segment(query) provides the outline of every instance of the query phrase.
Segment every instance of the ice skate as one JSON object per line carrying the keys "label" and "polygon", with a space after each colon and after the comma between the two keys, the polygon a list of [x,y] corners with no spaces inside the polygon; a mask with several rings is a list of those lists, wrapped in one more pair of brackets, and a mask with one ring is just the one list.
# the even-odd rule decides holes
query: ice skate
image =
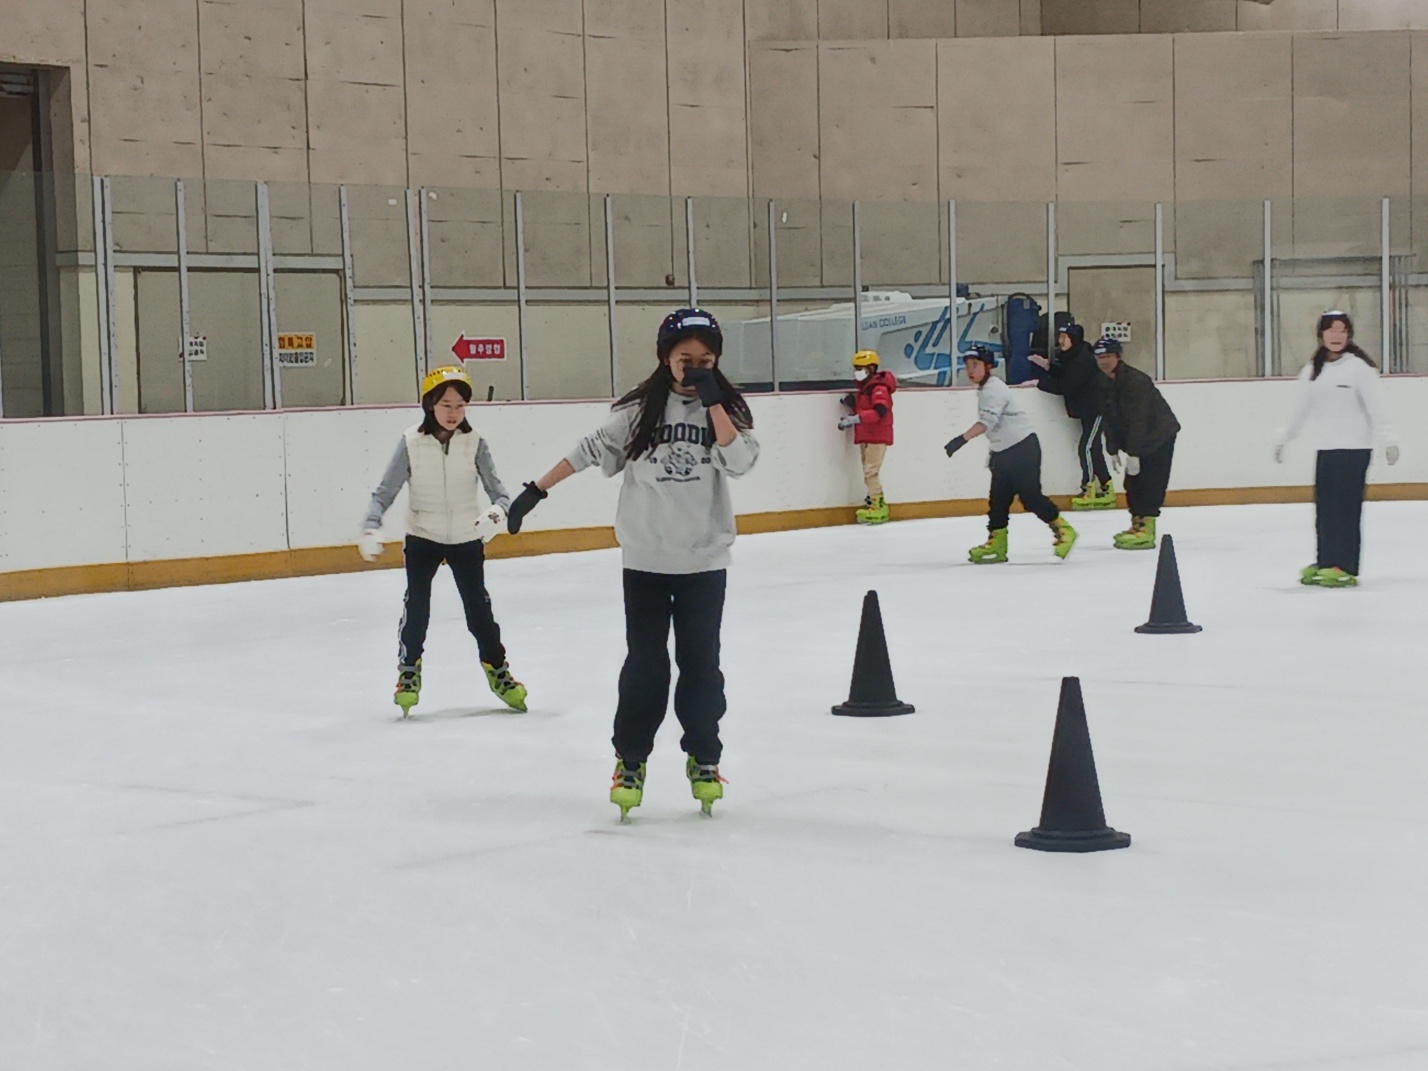
{"label": "ice skate", "polygon": [[1085,485],[1082,496],[1073,497],[1071,501],[1071,509],[1077,511],[1100,510],[1114,508],[1116,501],[1114,487],[1109,481],[1104,485],[1094,479]]}
{"label": "ice skate", "polygon": [[1308,586],[1313,586],[1318,584],[1318,574],[1321,568],[1316,564],[1312,564],[1301,569],[1300,574],[1300,584]]}
{"label": "ice skate", "polygon": [[483,662],[482,667],[492,692],[512,709],[521,712],[527,712],[526,702],[527,692],[525,686],[513,678],[507,661],[497,668]]}
{"label": "ice skate", "polygon": [[1071,551],[1078,537],[1077,533],[1064,518],[1060,517],[1049,523],[1055,537],[1053,547],[1054,554],[1060,559],[1065,559]]}
{"label": "ice skate", "polygon": [[990,532],[989,538],[985,543],[972,548],[969,552],[969,561],[978,564],[1001,563],[1008,561],[1007,550],[1007,529],[998,529]]}
{"label": "ice skate", "polygon": [[702,815],[711,816],[713,804],[723,796],[723,787],[724,779],[720,776],[717,764],[701,764],[692,756],[687,756],[686,774],[690,782],[693,797],[700,802]]}
{"label": "ice skate", "polygon": [[617,758],[610,793],[610,801],[620,807],[620,821],[627,824],[629,811],[641,804],[646,774],[646,763],[640,763],[637,768],[631,768],[621,759]]}
{"label": "ice skate", "polygon": [[872,525],[886,523],[889,518],[889,508],[884,497],[880,495],[869,499],[866,507],[857,511],[855,515],[859,524]]}
{"label": "ice skate", "polygon": [[1335,588],[1356,586],[1358,582],[1355,576],[1338,567],[1318,569],[1314,583],[1319,586]]}
{"label": "ice skate", "polygon": [[399,673],[394,695],[394,701],[402,710],[402,718],[410,717],[411,709],[418,703],[421,686],[421,663],[419,659],[415,666],[399,666]]}
{"label": "ice skate", "polygon": [[1114,544],[1117,549],[1154,549],[1156,545],[1156,517],[1133,517],[1131,527],[1125,531],[1118,533],[1114,536]]}

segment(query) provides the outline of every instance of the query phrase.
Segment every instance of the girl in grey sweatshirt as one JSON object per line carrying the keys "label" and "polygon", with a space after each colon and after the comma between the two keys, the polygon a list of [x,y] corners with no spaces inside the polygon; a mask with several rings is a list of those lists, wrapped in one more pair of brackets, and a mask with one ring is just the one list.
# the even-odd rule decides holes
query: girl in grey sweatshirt
{"label": "girl in grey sweatshirt", "polygon": [[596,465],[607,477],[624,473],[616,517],[616,534],[623,551],[627,657],[621,673],[613,739],[617,757],[610,799],[620,807],[622,820],[641,803],[647,760],[667,708],[671,675],[667,641],[672,624],[679,675],[674,700],[692,793],[707,815],[721,794],[719,721],[727,707],[718,652],[730,548],[736,535],[729,481],[753,469],[759,450],[748,405],[717,367],[724,339],[716,319],[706,311],[687,307],[665,317],[657,337],[658,365],[652,375],[616,403],[610,420],[585,438],[543,478],[527,485],[508,510],[509,531],[518,533],[525,515],[561,480]]}

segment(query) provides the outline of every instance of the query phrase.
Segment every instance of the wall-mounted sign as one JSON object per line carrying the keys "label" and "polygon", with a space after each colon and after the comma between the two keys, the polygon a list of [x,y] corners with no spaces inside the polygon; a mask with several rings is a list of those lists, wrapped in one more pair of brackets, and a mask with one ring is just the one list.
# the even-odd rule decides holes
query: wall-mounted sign
{"label": "wall-mounted sign", "polygon": [[506,360],[506,338],[468,338],[463,333],[453,345],[452,352],[460,361],[477,360]]}
{"label": "wall-mounted sign", "polygon": [[206,361],[208,357],[208,341],[206,336],[189,336],[185,349],[184,359],[189,362],[198,361]]}
{"label": "wall-mounted sign", "polygon": [[1115,339],[1123,344],[1130,343],[1132,339],[1131,322],[1103,322],[1101,326],[1101,336]]}
{"label": "wall-mounted sign", "polygon": [[311,366],[316,364],[315,341],[315,333],[279,333],[278,338],[278,363],[282,366]]}

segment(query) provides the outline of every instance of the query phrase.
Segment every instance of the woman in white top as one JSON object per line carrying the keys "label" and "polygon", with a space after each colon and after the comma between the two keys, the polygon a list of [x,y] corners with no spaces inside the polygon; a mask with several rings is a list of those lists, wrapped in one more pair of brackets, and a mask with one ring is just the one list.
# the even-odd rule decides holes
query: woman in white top
{"label": "woman in white top", "polygon": [[1365,496],[1366,475],[1374,446],[1385,445],[1388,464],[1393,465],[1400,454],[1382,406],[1379,388],[1379,373],[1372,359],[1353,340],[1353,325],[1348,313],[1331,309],[1320,316],[1317,326],[1319,346],[1310,363],[1299,374],[1299,399],[1291,421],[1275,450],[1275,461],[1282,462],[1285,445],[1299,434],[1307,422],[1317,449],[1315,484],[1317,560],[1300,572],[1302,584],[1330,587],[1344,587],[1356,585],[1360,562],[1362,504]]}

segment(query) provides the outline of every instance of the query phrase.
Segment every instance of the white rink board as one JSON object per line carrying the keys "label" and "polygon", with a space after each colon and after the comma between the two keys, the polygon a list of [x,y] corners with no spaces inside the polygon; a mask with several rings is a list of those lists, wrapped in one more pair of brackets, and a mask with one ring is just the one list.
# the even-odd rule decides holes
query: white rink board
{"label": "white rink board", "polygon": [[54,567],[113,563],[126,561],[121,422],[111,420],[80,420],[59,422],[0,423],[0,573]]}
{"label": "white rink board", "polygon": [[[420,417],[416,407],[364,407],[352,409],[140,418],[0,422],[0,459],[7,523],[0,567],[8,570],[262,552],[353,543],[368,501],[402,432]],[[1293,380],[1172,383],[1160,385],[1182,425],[1171,481],[1172,490],[1252,488],[1310,484],[1314,450],[1306,440],[1292,445],[1285,465],[1275,465],[1271,450],[1294,405]],[[751,397],[762,459],[734,488],[736,509],[751,514],[850,506],[863,499],[861,471],[851,433],[837,431],[840,392]],[[882,473],[892,503],[983,498],[987,492],[986,445],[978,440],[949,461],[942,445],[975,421],[975,393],[965,389],[903,391],[896,396],[896,441]],[[552,467],[609,415],[608,402],[478,404],[471,409],[472,423],[489,441],[499,474],[511,496]],[[1370,482],[1428,483],[1428,377],[1394,377],[1382,386],[1404,455],[1396,469],[1375,458]],[[528,517],[527,531],[610,526],[620,483],[590,472],[566,482]],[[1080,481],[1074,450],[1079,425],[1065,417],[1061,398],[1023,387],[1015,395],[1032,416],[1043,446],[1045,490],[1054,494],[1072,494]],[[400,538],[405,507],[401,498],[388,513],[383,531],[391,541]]]}

